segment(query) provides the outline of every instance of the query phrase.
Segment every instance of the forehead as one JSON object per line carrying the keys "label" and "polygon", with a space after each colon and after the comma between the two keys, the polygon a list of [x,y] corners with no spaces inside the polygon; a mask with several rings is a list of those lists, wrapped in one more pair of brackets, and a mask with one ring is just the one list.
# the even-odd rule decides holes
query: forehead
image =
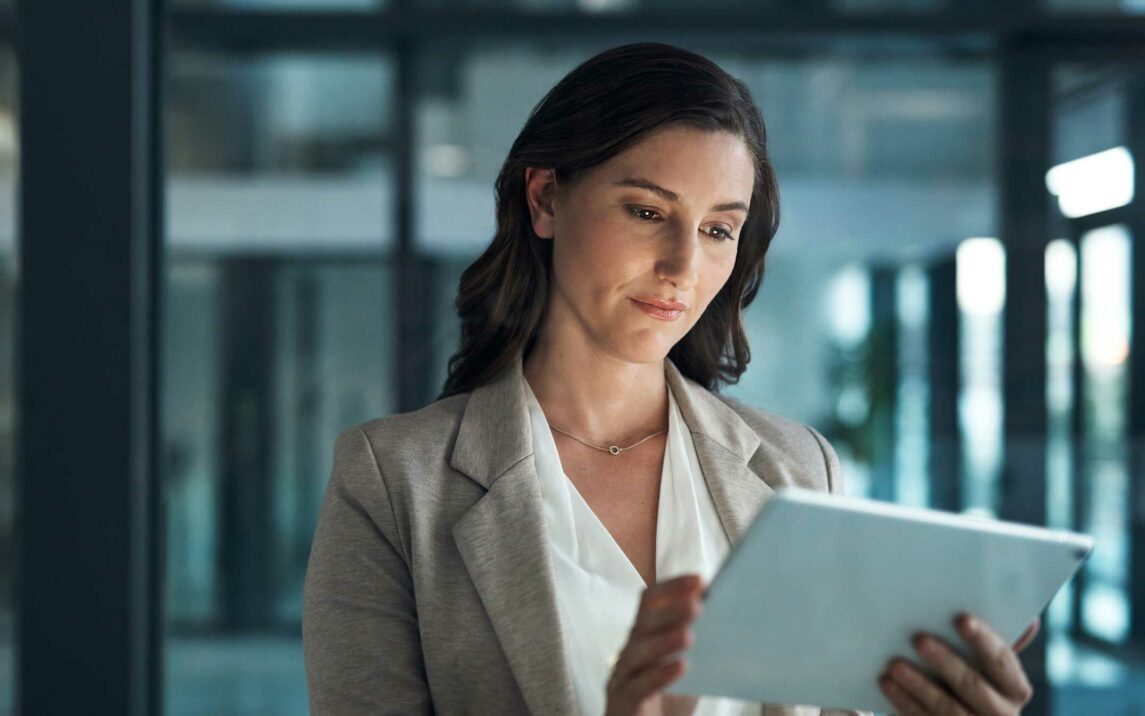
{"label": "forehead", "polygon": [[609,185],[622,179],[638,177],[650,180],[679,194],[685,201],[689,196],[706,199],[715,196],[721,200],[749,201],[754,183],[754,159],[745,141],[739,136],[730,132],[706,130],[690,127],[671,127],[656,131],[599,166],[599,178]]}

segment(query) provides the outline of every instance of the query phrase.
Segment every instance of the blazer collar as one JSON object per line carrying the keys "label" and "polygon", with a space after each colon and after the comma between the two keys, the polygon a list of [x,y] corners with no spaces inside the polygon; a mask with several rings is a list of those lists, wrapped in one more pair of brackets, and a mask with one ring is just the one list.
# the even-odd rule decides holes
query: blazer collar
{"label": "blazer collar", "polygon": [[[451,458],[451,467],[468,475],[487,488],[511,466],[533,452],[526,396],[523,384],[523,356],[519,352],[510,367],[494,380],[472,391],[463,416]],[[761,442],[757,433],[729,406],[717,396],[683,375],[671,359],[665,357],[664,364],[666,377],[693,436],[701,436],[748,462]]]}
{"label": "blazer collar", "polygon": [[[512,365],[496,379],[470,392],[449,463],[488,490],[452,528],[452,535],[489,617],[530,713],[576,714],[576,701],[564,649],[542,499],[534,461],[527,401],[523,383],[523,359],[520,353]],[[666,377],[692,435],[699,463],[725,533],[734,545],[773,490],[748,464],[761,443],[759,435],[725,402],[682,374],[672,361],[664,359]]]}

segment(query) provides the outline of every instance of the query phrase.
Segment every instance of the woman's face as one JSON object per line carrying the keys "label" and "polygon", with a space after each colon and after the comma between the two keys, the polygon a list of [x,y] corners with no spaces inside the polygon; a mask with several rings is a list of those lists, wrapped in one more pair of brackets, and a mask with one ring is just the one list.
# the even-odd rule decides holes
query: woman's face
{"label": "woman's face", "polygon": [[[692,327],[731,274],[753,189],[754,173],[752,154],[742,139],[732,133],[674,126],[659,130],[617,156],[583,174],[572,186],[558,185],[554,195],[552,170],[527,168],[525,176],[533,226],[539,237],[553,240],[553,280],[546,317],[548,334],[590,341],[595,348],[633,363],[659,362]],[[677,307],[667,310],[653,306],[657,299]]]}

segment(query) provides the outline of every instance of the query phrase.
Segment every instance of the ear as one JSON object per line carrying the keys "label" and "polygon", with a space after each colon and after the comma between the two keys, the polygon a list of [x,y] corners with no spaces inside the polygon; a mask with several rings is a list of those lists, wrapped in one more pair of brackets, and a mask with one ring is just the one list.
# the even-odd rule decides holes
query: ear
{"label": "ear", "polygon": [[526,167],[524,177],[526,198],[529,208],[533,230],[538,237],[544,239],[552,239],[554,234],[553,218],[553,200],[556,194],[556,177],[554,169],[545,169],[534,167]]}

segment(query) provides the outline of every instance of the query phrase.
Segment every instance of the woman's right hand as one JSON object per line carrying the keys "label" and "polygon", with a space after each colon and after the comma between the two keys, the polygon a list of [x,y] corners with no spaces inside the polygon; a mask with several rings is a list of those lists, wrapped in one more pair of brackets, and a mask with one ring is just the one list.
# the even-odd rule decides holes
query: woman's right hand
{"label": "woman's right hand", "polygon": [[647,587],[643,593],[636,618],[626,643],[620,652],[607,684],[606,716],[647,716],[670,712],[692,713],[698,697],[661,694],[661,690],[684,673],[686,665],[679,653],[692,644],[691,624],[702,610],[703,579],[699,574],[687,574]]}

